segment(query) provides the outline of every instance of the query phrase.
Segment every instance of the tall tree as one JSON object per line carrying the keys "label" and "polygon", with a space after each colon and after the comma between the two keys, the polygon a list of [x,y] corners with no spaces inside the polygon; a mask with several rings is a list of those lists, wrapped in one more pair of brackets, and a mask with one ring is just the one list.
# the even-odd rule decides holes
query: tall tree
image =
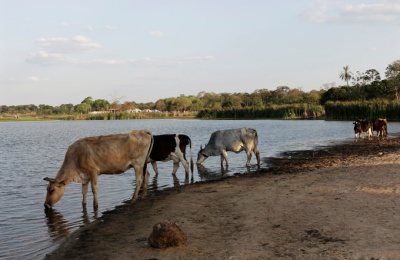
{"label": "tall tree", "polygon": [[93,98],[89,96],[90,97],[85,98],[81,103],[81,104],[85,103],[91,105],[93,104]]}
{"label": "tall tree", "polygon": [[348,83],[351,78],[352,78],[352,74],[349,69],[349,66],[344,66],[342,71],[339,76],[342,80],[346,81],[348,87],[349,85]]}
{"label": "tall tree", "polygon": [[393,80],[395,89],[396,99],[399,100],[400,96],[399,98],[400,79],[400,60],[397,60],[388,65],[388,66],[386,69],[385,75],[388,79]]}

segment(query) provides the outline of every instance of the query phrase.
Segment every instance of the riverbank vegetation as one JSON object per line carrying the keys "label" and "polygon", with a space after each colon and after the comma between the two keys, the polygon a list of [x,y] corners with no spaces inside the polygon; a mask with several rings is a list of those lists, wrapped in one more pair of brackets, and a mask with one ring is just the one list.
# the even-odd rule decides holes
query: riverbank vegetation
{"label": "riverbank vegetation", "polygon": [[394,120],[400,120],[400,60],[396,60],[387,66],[385,74],[386,78],[382,80],[380,73],[373,68],[363,72],[352,73],[349,66],[344,66],[338,77],[347,83],[345,85],[336,87],[336,83],[323,84],[319,90],[303,91],[301,87],[292,89],[288,86],[278,86],[275,90],[263,89],[258,89],[250,93],[227,93],[201,92],[196,95],[171,97],[147,103],[137,103],[133,101],[122,102],[122,98],[114,98],[110,101],[103,99],[94,99],[90,97],[85,98],[79,105],[63,104],[55,107],[43,104],[33,105],[0,106],[0,120],[109,120],[155,118],[191,118],[214,119],[252,119],[259,118],[282,119],[313,118],[321,117],[331,119],[338,119],[351,120],[363,118],[368,119],[382,117]]}

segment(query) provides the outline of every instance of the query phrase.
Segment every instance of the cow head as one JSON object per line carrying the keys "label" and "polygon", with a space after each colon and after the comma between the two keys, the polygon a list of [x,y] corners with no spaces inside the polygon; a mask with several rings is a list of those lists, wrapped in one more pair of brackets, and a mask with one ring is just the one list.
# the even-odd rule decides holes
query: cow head
{"label": "cow head", "polygon": [[45,208],[50,208],[60,200],[64,193],[65,189],[65,185],[64,181],[59,181],[55,179],[46,177],[44,180],[49,182],[48,186],[47,187],[47,192],[46,199],[44,203]]}
{"label": "cow head", "polygon": [[355,133],[358,133],[360,129],[359,130],[360,126],[360,123],[361,122],[357,121],[353,123],[354,125],[354,129]]}
{"label": "cow head", "polygon": [[205,159],[206,160],[209,155],[208,156],[205,152],[205,149],[202,148],[202,146],[201,144],[200,151],[198,153],[197,159],[197,163],[198,165],[202,163]]}

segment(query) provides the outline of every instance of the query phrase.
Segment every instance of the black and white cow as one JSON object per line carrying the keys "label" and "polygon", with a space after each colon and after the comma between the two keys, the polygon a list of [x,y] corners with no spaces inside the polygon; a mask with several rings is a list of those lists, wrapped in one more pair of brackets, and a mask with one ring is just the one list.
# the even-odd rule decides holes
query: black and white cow
{"label": "black and white cow", "polygon": [[246,166],[249,166],[251,158],[252,157],[251,152],[253,151],[256,156],[257,160],[258,167],[260,167],[260,154],[257,147],[258,145],[258,135],[256,130],[251,128],[237,128],[239,129],[220,130],[213,133],[212,134],[207,145],[203,149],[201,145],[198,155],[197,160],[197,164],[200,164],[206,159],[210,156],[221,156],[221,166],[223,165],[223,161],[226,160],[226,167],[229,164],[228,159],[227,151],[232,151],[238,153],[245,150],[247,155],[247,161]]}
{"label": "black and white cow", "polygon": [[189,163],[186,158],[186,147],[188,144],[190,148],[191,166],[191,170],[193,173],[193,162],[191,148],[191,139],[187,135],[177,134],[165,134],[163,135],[153,135],[154,141],[153,147],[149,158],[148,163],[151,163],[157,176],[158,174],[158,169],[156,161],[161,161],[165,162],[170,160],[174,160],[174,166],[172,174],[175,174],[179,167],[179,161],[184,165],[186,177],[189,173]]}
{"label": "black and white cow", "polygon": [[363,133],[368,133],[368,137],[371,138],[372,138],[373,134],[373,122],[362,120],[358,120],[352,124],[354,124],[355,137],[357,138],[357,134],[360,139],[360,134]]}

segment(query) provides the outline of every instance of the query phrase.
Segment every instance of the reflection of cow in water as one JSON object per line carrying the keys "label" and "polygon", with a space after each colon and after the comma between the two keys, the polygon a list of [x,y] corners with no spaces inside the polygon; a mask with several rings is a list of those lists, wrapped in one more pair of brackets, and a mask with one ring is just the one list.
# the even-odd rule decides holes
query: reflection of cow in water
{"label": "reflection of cow in water", "polygon": [[[48,227],[50,237],[55,241],[56,241],[62,238],[68,237],[73,228],[73,225],[64,219],[63,215],[59,212],[56,210],[52,208],[45,208],[46,223]],[[85,205],[82,205],[82,213],[83,215],[81,216],[83,224],[88,225],[86,224],[90,224],[90,221],[88,213]],[[96,220],[97,220],[98,216],[98,212],[96,209],[92,218]]]}
{"label": "reflection of cow in water", "polygon": [[46,207],[45,211],[46,219],[46,223],[48,227],[49,231],[51,237],[56,241],[61,238],[67,237],[69,235],[70,231],[68,228],[69,225],[62,215],[58,211],[51,209],[47,209]]}
{"label": "reflection of cow in water", "polygon": [[221,171],[216,170],[212,170],[200,164],[197,165],[198,174],[201,180],[203,181],[219,179],[224,176],[227,176],[229,172],[228,168],[224,169],[224,167],[220,167]]}

